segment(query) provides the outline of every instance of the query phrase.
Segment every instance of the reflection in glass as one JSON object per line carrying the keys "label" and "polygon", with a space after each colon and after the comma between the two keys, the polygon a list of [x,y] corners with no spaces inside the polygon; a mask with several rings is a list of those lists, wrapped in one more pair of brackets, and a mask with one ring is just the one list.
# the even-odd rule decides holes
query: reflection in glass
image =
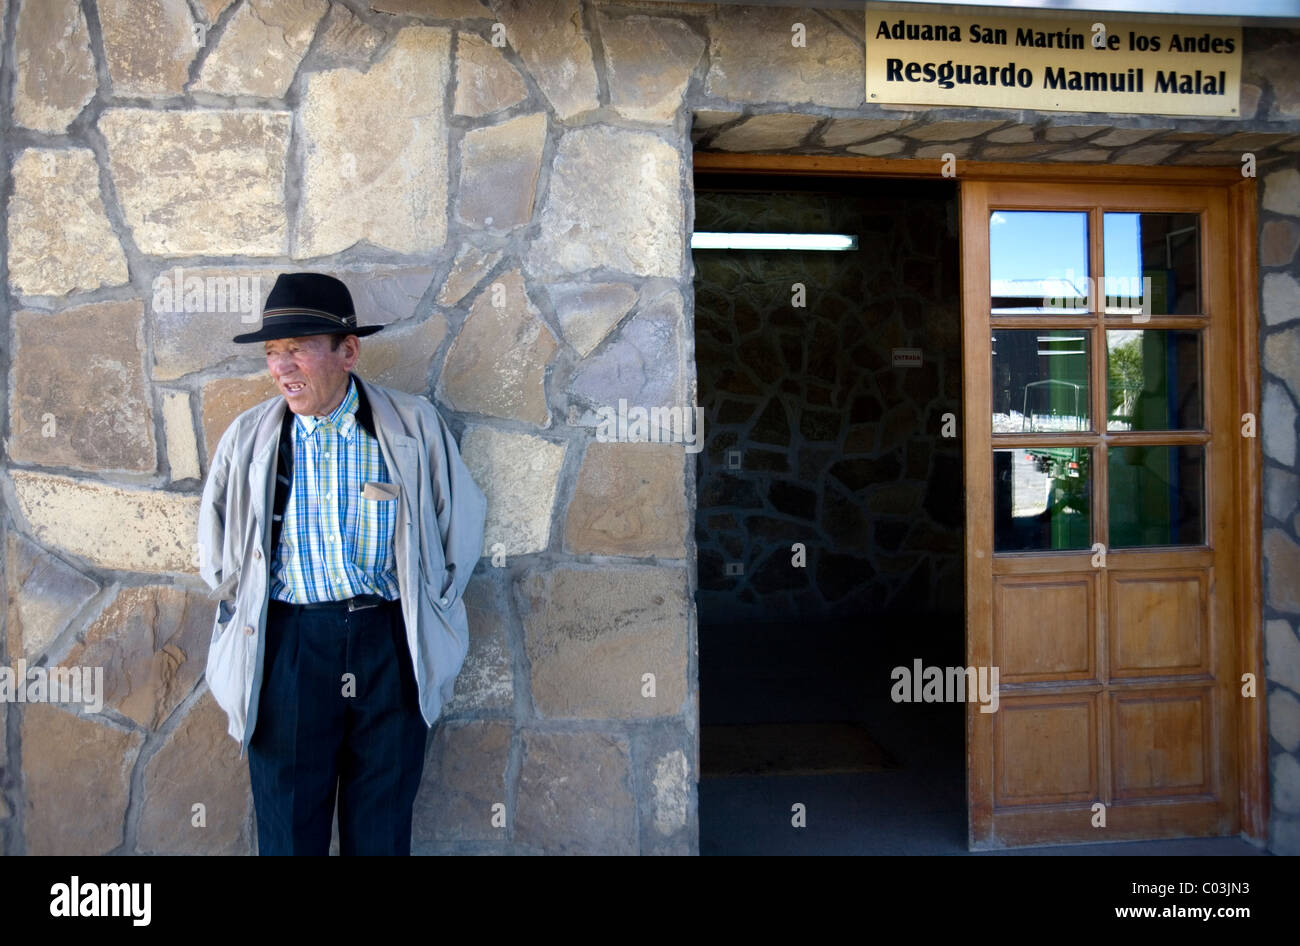
{"label": "reflection in glass", "polygon": [[1088,303],[1087,214],[1082,212],[1054,212],[994,210],[989,217],[992,314],[1087,312]]}
{"label": "reflection in glass", "polygon": [[1103,231],[1105,277],[1103,286],[1105,313],[1135,315],[1200,314],[1200,251],[1198,214],[1188,213],[1105,213]]}
{"label": "reflection in glass", "polygon": [[1090,548],[1090,449],[1081,447],[1059,448],[1034,447],[1027,449],[1002,449],[993,451],[994,491],[994,552],[1082,549]]}
{"label": "reflection in glass", "polygon": [[1131,547],[1204,544],[1204,448],[1201,444],[1180,446],[1139,446],[1111,447],[1108,453],[1110,543],[1112,547]]}
{"label": "reflection in glass", "polygon": [[1108,431],[1198,429],[1202,426],[1200,332],[1181,330],[1109,330],[1107,336]]}
{"label": "reflection in glass", "polygon": [[1083,330],[1014,329],[992,331],[993,431],[999,433],[1090,430],[1089,389],[1089,331]]}

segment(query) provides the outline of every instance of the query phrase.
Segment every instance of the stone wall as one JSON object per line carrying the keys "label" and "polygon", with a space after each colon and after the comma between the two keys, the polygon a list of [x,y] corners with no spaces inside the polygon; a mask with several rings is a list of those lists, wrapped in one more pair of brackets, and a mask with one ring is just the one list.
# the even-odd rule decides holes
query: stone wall
{"label": "stone wall", "polygon": [[[388,327],[362,344],[362,375],[432,397],[447,414],[490,505],[484,553],[468,592],[472,649],[444,723],[432,732],[414,834],[419,853],[692,852],[698,851],[694,465],[680,444],[600,442],[599,410],[618,404],[689,406],[697,395],[690,255],[692,148],[1148,164],[1238,164],[1242,150],[1256,152],[1262,176],[1262,311],[1269,357],[1262,420],[1269,472],[1265,549],[1274,850],[1300,852],[1300,773],[1295,715],[1298,655],[1294,336],[1300,89],[1300,32],[1248,30],[1241,120],[869,106],[863,102],[864,25],[858,12],[574,0],[0,0],[0,196],[3,297],[3,581],[7,591],[0,660],[104,667],[106,708],[97,715],[37,702],[0,704],[0,848],[7,854],[255,851],[247,772],[201,679],[213,609],[192,563],[198,495],[212,446],[237,412],[274,394],[256,353],[229,344],[282,270],[313,269],[339,274],[353,289],[361,321]],[[807,46],[790,46],[792,22],[807,26]]]}
{"label": "stone wall", "polygon": [[[254,321],[278,271],[317,268],[349,284],[362,322],[386,327],[362,344],[361,375],[434,398],[453,423],[467,462],[490,499],[483,560],[466,593],[473,645],[443,723],[432,731],[413,835],[416,851],[693,853],[697,849],[691,579],[687,556],[686,456],[681,444],[597,443],[593,410],[613,402],[684,404],[688,362],[686,212],[689,143],[681,93],[707,41],[684,23],[556,3],[275,0],[26,0],[3,13],[7,372],[4,658],[105,668],[105,710],[1,703],[0,824],[5,854],[253,852],[256,847],[246,765],[202,679],[214,611],[193,562],[198,496],[212,450],[234,415],[275,394],[257,350],[227,341]],[[646,77],[640,65],[646,28],[662,44],[662,70]],[[491,43],[498,22],[509,44]]]}
{"label": "stone wall", "polygon": [[[960,299],[955,187],[931,183],[867,182],[859,187],[843,180],[820,184],[819,191],[756,193],[696,190],[695,230],[856,234],[859,248],[851,252],[696,251],[694,291],[699,403],[704,409],[705,449],[697,455],[698,619],[704,636],[713,624],[942,615],[961,628],[964,593],[960,440],[941,436],[942,415],[961,413]],[[894,367],[892,348],[920,348],[921,367]],[[791,567],[796,542],[807,551],[804,567]]]}
{"label": "stone wall", "polygon": [[1260,353],[1262,366],[1263,532],[1265,647],[1267,661],[1272,807],[1270,847],[1277,852],[1300,853],[1300,698],[1300,642],[1295,634],[1300,624],[1300,471],[1296,424],[1300,402],[1300,282],[1295,278],[1300,267],[1300,171],[1289,167],[1274,173],[1265,180],[1260,207],[1260,264],[1262,307]]}

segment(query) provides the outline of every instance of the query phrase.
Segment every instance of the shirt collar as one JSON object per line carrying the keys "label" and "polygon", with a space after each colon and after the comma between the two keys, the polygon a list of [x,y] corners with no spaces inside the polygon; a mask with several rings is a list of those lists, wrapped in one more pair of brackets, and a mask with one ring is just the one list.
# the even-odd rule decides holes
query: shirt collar
{"label": "shirt collar", "polygon": [[323,418],[313,415],[297,415],[296,421],[305,436],[311,436],[317,428],[323,426],[327,429],[335,429],[344,440],[349,440],[356,427],[356,412],[359,403],[355,379],[350,376],[348,389],[343,399],[337,407]]}

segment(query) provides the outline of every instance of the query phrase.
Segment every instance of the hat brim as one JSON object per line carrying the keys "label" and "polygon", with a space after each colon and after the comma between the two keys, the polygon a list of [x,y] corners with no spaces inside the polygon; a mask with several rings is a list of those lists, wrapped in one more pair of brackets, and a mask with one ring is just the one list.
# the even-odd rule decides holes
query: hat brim
{"label": "hat brim", "polygon": [[359,326],[344,328],[333,326],[322,327],[320,321],[313,320],[305,321],[279,321],[273,326],[263,325],[258,331],[235,336],[231,341],[235,343],[253,343],[277,339],[315,335],[352,334],[362,338],[382,330],[383,325]]}

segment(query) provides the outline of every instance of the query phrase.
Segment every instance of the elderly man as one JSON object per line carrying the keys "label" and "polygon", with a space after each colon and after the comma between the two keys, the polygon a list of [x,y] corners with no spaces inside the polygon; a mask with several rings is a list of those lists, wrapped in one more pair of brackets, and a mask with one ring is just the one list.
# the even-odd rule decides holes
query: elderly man
{"label": "elderly man", "polygon": [[468,648],[468,628],[462,595],[481,552],[486,500],[461,458],[453,434],[429,400],[373,384],[354,374],[360,339],[383,326],[358,327],[349,292],[341,281],[321,273],[294,273],[279,276],[264,307],[261,330],[234,337],[237,343],[262,343],[279,395],[240,414],[220,438],[203,491],[199,525],[200,572],[218,601],[205,678],[249,761],[260,854],[327,854],[337,794],[341,854],[409,854],[413,806],[423,767],[426,736],[448,699]]}

